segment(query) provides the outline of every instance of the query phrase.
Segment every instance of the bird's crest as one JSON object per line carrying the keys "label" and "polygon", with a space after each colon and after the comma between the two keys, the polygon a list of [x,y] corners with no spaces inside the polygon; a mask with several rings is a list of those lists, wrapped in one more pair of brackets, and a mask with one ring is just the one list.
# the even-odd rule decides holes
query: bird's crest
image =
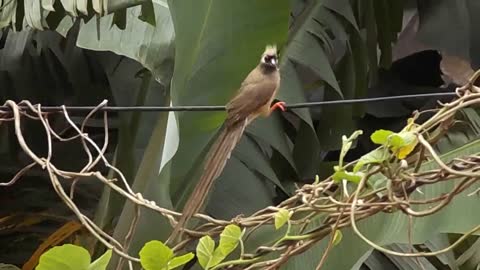
{"label": "bird's crest", "polygon": [[277,55],[277,46],[275,45],[267,45],[264,52],[264,55]]}

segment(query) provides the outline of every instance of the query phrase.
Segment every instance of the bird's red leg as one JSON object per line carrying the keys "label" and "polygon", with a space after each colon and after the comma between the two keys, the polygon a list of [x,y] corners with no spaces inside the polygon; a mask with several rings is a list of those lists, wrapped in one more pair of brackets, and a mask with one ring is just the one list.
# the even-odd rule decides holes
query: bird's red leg
{"label": "bird's red leg", "polygon": [[276,109],[278,108],[283,111],[285,112],[287,110],[285,109],[286,103],[282,101],[281,101],[274,103],[270,108],[270,112],[272,112]]}

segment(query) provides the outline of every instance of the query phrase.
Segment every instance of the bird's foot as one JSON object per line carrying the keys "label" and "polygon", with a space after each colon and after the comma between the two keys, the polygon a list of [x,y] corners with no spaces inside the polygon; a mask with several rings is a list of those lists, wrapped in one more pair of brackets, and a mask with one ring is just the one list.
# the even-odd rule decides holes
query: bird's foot
{"label": "bird's foot", "polygon": [[286,111],[286,107],[285,109],[286,103],[282,101],[280,101],[275,103],[271,106],[270,111],[272,112],[276,109],[278,108],[284,112]]}

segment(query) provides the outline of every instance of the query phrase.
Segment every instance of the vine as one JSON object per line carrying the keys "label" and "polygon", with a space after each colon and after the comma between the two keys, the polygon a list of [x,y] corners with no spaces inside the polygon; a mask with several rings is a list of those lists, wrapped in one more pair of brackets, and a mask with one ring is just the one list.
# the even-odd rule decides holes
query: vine
{"label": "vine", "polygon": [[[48,173],[52,186],[63,201],[75,214],[83,226],[111,252],[115,253],[128,262],[129,269],[133,269],[133,263],[140,263],[144,269],[173,269],[186,263],[194,257],[193,253],[177,254],[189,244],[196,242],[196,256],[203,269],[216,269],[240,266],[246,269],[277,269],[292,257],[302,253],[324,239],[330,239],[317,268],[321,268],[331,249],[342,240],[342,228],[351,227],[358,236],[375,249],[397,256],[434,256],[452,249],[468,236],[479,230],[480,226],[471,229],[449,247],[435,252],[401,253],[389,250],[368,239],[358,228],[357,223],[381,212],[390,213],[401,212],[410,217],[428,216],[440,211],[459,194],[477,184],[480,177],[480,156],[476,154],[446,159],[438,155],[432,145],[449,129],[444,125],[454,121],[456,113],[461,109],[480,104],[480,89],[471,83],[477,79],[480,74],[478,70],[466,85],[456,89],[457,98],[450,103],[442,104],[433,116],[421,125],[415,122],[421,112],[415,113],[403,130],[397,133],[386,130],[377,130],[369,138],[380,146],[357,160],[345,165],[344,158],[356,139],[362,135],[362,131],[356,131],[350,137],[342,136],[343,144],[338,162],[331,177],[301,186],[295,194],[275,207],[266,207],[249,216],[226,220],[216,219],[203,214],[196,214],[195,218],[203,221],[199,226],[185,231],[186,238],[171,248],[156,240],[146,243],[138,258],[127,253],[130,237],[122,243],[103,231],[78,208],[72,200],[75,184],[68,193],[60,183],[59,179],[70,179],[74,182],[87,177],[93,177],[136,205],[137,214],[141,208],[148,208],[165,217],[174,226],[181,213],[160,207],[140,194],[134,192],[121,172],[111,164],[104,155],[108,144],[108,121],[107,112],[103,112],[105,143],[99,147],[84,131],[86,121],[100,108],[107,105],[105,101],[89,114],[79,127],[72,121],[64,106],[62,114],[77,135],[65,138],[52,129],[48,120],[49,113],[42,112],[42,106],[23,101],[17,104],[11,100],[5,103],[12,111],[1,111],[0,122],[13,122],[17,139],[23,151],[32,159],[32,163],[21,170],[11,180],[0,185],[5,186],[13,185],[31,168],[39,166]],[[65,141],[80,140],[90,160],[80,171],[67,171],[57,168],[52,162],[52,144],[54,140]],[[41,157],[29,147],[23,136],[20,122],[25,118],[39,120],[44,127],[47,138],[48,154]],[[456,180],[451,192],[434,197],[414,200],[411,195],[423,186]],[[245,250],[245,243],[261,229],[270,227],[282,235],[269,244],[259,246],[254,250]],[[92,169],[100,162],[115,173],[114,179]],[[52,249],[41,257],[41,262],[59,250]],[[413,206],[432,206],[422,210],[415,210]],[[136,217],[129,228],[133,231],[137,221]],[[469,197],[479,192],[477,188]],[[320,226],[314,223],[320,220]]]}

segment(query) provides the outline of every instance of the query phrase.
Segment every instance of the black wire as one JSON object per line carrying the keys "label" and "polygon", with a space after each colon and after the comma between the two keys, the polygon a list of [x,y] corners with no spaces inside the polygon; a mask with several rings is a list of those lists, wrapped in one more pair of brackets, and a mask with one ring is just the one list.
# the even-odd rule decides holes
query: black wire
{"label": "black wire", "polygon": [[420,98],[427,97],[442,97],[455,96],[456,94],[455,92],[451,92],[445,93],[438,93],[416,94],[407,95],[393,96],[382,97],[368,98],[358,99],[342,100],[324,101],[318,102],[298,103],[285,106],[287,108],[301,108],[318,106],[329,105],[339,105],[359,103],[369,103],[386,101],[399,100],[404,100]]}
{"label": "black wire", "polygon": [[[392,96],[369,98],[342,100],[300,103],[288,104],[284,107],[288,109],[315,107],[319,106],[334,105],[344,105],[358,103],[368,103],[398,100],[404,100],[428,97],[447,97],[457,95],[453,92],[441,93],[414,94],[408,95]],[[170,107],[164,106],[105,106],[98,109],[100,111],[111,111],[113,112],[128,111],[159,112],[164,111],[224,111],[226,106],[174,106]],[[98,107],[96,106],[65,106],[66,110],[70,112],[75,111],[91,111]],[[63,106],[42,106],[41,109],[45,112],[54,112],[63,110]],[[6,111],[10,111],[10,107],[6,106],[0,106],[0,110]],[[23,109],[28,109],[28,107],[20,105],[19,107]]]}

